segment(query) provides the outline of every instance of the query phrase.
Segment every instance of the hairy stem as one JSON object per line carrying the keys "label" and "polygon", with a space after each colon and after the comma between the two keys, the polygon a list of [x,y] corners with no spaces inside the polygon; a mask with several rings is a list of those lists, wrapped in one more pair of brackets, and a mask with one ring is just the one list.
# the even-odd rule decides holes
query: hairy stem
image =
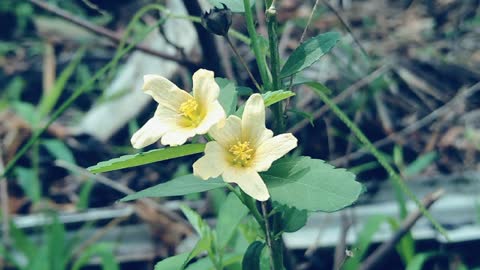
{"label": "hairy stem", "polygon": [[252,10],[251,9],[250,0],[243,0],[244,4],[245,14],[246,23],[251,42],[251,46],[253,50],[262,81],[264,88],[268,91],[272,90],[270,79],[267,66],[264,55],[262,53],[256,31],[253,16]]}
{"label": "hairy stem", "polygon": [[[272,90],[280,90],[282,87],[282,85],[279,74],[280,74],[280,60],[278,48],[277,22],[276,18],[276,14],[275,1],[270,1],[270,5],[266,7],[268,7],[266,11],[266,15],[268,35],[270,56],[270,65],[272,80]],[[285,131],[285,123],[284,119],[282,103],[280,102],[272,106],[272,110],[274,114],[276,122],[275,129],[276,133],[281,133]]]}

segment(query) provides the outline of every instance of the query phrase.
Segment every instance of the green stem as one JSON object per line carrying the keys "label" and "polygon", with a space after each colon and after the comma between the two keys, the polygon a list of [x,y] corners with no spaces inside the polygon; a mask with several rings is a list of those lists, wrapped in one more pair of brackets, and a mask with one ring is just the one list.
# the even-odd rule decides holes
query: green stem
{"label": "green stem", "polygon": [[271,85],[268,69],[266,62],[265,57],[262,53],[259,42],[257,38],[257,33],[255,28],[253,16],[251,6],[249,0],[243,0],[244,4],[246,24],[247,24],[247,28],[250,38],[251,42],[251,46],[255,55],[257,64],[264,87],[265,90],[270,91],[272,90]]}
{"label": "green stem", "polygon": [[[270,208],[266,201],[261,203],[262,213],[265,224],[264,228],[266,237],[267,246],[269,250],[271,270],[284,270],[283,259],[283,252],[282,237],[274,238],[275,234],[276,235],[274,230],[276,226],[275,222],[276,215],[269,217],[269,214],[267,208]],[[273,227],[269,225],[273,222]],[[272,203],[269,201],[270,205]]]}
{"label": "green stem", "polygon": [[229,184],[227,183],[226,185],[228,189],[236,195],[240,200],[250,211],[250,212],[253,216],[259,225],[263,228],[264,224],[263,219],[261,215],[256,206],[255,200],[248,196],[249,195],[243,196],[244,193],[239,192],[239,191]]}
{"label": "green stem", "polygon": [[[280,74],[280,58],[278,48],[278,42],[277,25],[276,14],[275,1],[266,1],[267,6],[266,15],[268,35],[269,42],[270,60],[270,67],[272,78],[272,90],[280,90],[282,87],[282,85],[279,74]],[[272,108],[276,121],[275,130],[278,134],[284,132],[285,128],[285,124],[283,112],[282,102],[273,105]]]}

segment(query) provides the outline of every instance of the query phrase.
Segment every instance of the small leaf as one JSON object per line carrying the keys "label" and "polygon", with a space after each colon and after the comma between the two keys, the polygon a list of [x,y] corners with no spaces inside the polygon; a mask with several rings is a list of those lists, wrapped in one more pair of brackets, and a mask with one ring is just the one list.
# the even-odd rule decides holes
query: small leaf
{"label": "small leaf", "polygon": [[406,269],[409,270],[421,270],[423,269],[423,265],[430,259],[433,257],[438,256],[441,254],[437,252],[423,252],[425,253],[420,253],[416,255],[408,265]]}
{"label": "small leaf", "polygon": [[310,81],[308,82],[302,83],[308,86],[312,87],[319,90],[320,91],[324,92],[327,95],[331,95],[332,93],[332,91],[328,88],[326,87],[322,84],[314,81]]}
{"label": "small leaf", "polygon": [[83,267],[87,265],[93,257],[97,257],[100,261],[100,265],[102,265],[102,270],[118,270],[119,266],[114,254],[115,246],[114,244],[106,243],[97,243],[93,245],[86,248],[75,261],[71,269],[74,270],[78,270],[83,269]]}
{"label": "small leaf", "polygon": [[72,164],[76,164],[75,159],[73,155],[71,150],[61,141],[56,139],[49,139],[47,140],[43,140],[42,143],[45,147],[49,153],[50,153],[57,159],[66,161]]}
{"label": "small leaf", "polygon": [[[278,90],[274,91],[270,91],[261,95],[264,100],[264,103],[266,107],[268,107],[276,103],[295,95],[296,94],[292,92],[287,90]],[[243,113],[245,107],[244,103],[234,114],[237,116],[241,117]]]}
{"label": "small leaf", "polygon": [[437,152],[433,151],[420,156],[413,162],[408,165],[404,172],[407,177],[413,176],[421,172],[433,163],[438,157]]}
{"label": "small leaf", "polygon": [[355,202],[362,191],[362,186],[359,182],[355,181],[355,175],[343,169],[337,169],[321,160],[304,157],[298,157],[296,158],[285,158],[275,162],[267,172],[262,173],[262,177],[265,181],[267,185],[273,200],[281,204],[291,207],[295,207],[300,210],[332,212],[348,206]]}
{"label": "small leaf", "polygon": [[[208,0],[208,2],[212,5],[216,7],[220,8],[224,7],[221,5],[224,4],[233,12],[245,12],[244,5],[242,0]],[[250,0],[250,5],[253,6],[255,2],[255,0]]]}
{"label": "small leaf", "polygon": [[39,202],[41,198],[41,193],[42,193],[40,181],[37,175],[34,170],[35,169],[22,167],[18,167],[14,170],[17,176],[17,181],[30,200],[31,200],[35,203]]}
{"label": "small leaf", "polygon": [[181,269],[181,268],[184,263],[188,258],[190,253],[186,252],[164,259],[156,264],[154,268],[156,270],[164,270]]}
{"label": "small leaf", "polygon": [[93,173],[98,173],[127,168],[143,165],[156,162],[175,158],[204,152],[205,144],[188,144],[179,146],[162,148],[163,149],[157,149],[132,155],[127,155],[112,159],[107,161],[100,162],[96,165],[86,169]]}
{"label": "small leaf", "polygon": [[206,191],[218,188],[225,187],[225,182],[221,178],[217,178],[206,180],[202,180],[202,179],[191,174],[187,175],[181,176],[169,181],[143,190],[133,194],[127,196],[121,199],[122,202],[148,197],[160,197],[179,196],[188,194],[193,193]]}
{"label": "small leaf", "polygon": [[290,76],[310,66],[317,61],[324,55],[334,47],[341,37],[339,33],[335,32],[326,32],[328,33],[321,34],[306,41],[293,51],[291,55],[287,60],[280,73],[280,77],[284,78],[285,77]]}
{"label": "small leaf", "polygon": [[226,79],[222,78],[217,78],[215,79],[220,88],[220,93],[218,99],[220,103],[224,109],[227,116],[230,115],[235,112],[237,104],[237,91],[234,83]]}
{"label": "small leaf", "polygon": [[296,94],[291,91],[285,90],[278,90],[274,91],[266,92],[266,93],[262,95],[264,100],[264,103],[266,107],[271,106],[271,105],[295,95]]}
{"label": "small leaf", "polygon": [[240,201],[236,195],[232,191],[228,196],[226,200],[223,204],[220,210],[216,227],[218,244],[218,248],[222,249],[226,246],[228,242],[232,237],[238,226],[242,220],[249,212],[248,208]]}
{"label": "small leaf", "polygon": [[196,231],[200,237],[201,238],[207,237],[208,236],[206,233],[209,229],[208,225],[205,223],[199,214],[189,207],[185,205],[181,205],[180,207],[183,213],[187,218],[190,223]]}
{"label": "small leaf", "polygon": [[256,242],[251,243],[247,249],[244,256],[242,263],[242,270],[260,270],[260,259],[262,251],[265,247],[265,243],[258,241],[254,241]]}
{"label": "small leaf", "polygon": [[297,231],[303,227],[306,223],[308,218],[308,212],[305,210],[299,210],[293,207],[288,207],[284,206],[282,210],[281,218],[283,227],[283,232],[293,232]]}
{"label": "small leaf", "polygon": [[288,109],[288,112],[291,112],[300,116],[308,120],[311,126],[314,126],[314,118],[312,114],[310,113],[297,110],[293,109]]}

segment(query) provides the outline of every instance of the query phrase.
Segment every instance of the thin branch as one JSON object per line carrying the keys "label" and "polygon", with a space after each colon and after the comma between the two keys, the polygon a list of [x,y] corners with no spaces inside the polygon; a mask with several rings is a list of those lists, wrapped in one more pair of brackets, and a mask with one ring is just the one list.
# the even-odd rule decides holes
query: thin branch
{"label": "thin branch", "polygon": [[[365,260],[361,266],[359,270],[367,270],[374,269],[382,261],[387,259],[389,255],[395,248],[397,244],[410,230],[414,225],[422,216],[422,212],[418,210],[409,215],[404,221],[398,231],[394,234],[392,238],[382,244],[369,256]],[[445,189],[440,189],[426,196],[422,202],[422,203],[427,210],[445,193]]]}
{"label": "thin branch", "polygon": [[228,35],[225,35],[224,37],[234,53],[237,57],[247,72],[250,78],[259,92],[261,93],[262,91],[262,89],[257,81],[251,72],[248,66],[237,50],[236,48],[230,39]]}
{"label": "thin branch", "polygon": [[335,15],[339,20],[341,23],[350,34],[352,37],[354,41],[360,49],[364,55],[368,57],[368,54],[364,48],[356,37],[353,33],[350,27],[346,21],[334,7],[326,0],[322,0],[322,1]]}
{"label": "thin branch", "polygon": [[319,0],[316,0],[314,5],[310,14],[306,25],[303,31],[299,42],[300,44],[303,43],[304,39],[305,39],[306,33],[312,21],[313,17],[314,14],[317,8]]}
{"label": "thin branch", "polygon": [[[120,43],[122,38],[121,35],[118,35],[114,32],[108,29],[91,23],[69,13],[59,8],[53,6],[43,1],[39,0],[28,0],[33,4],[64,19],[89,31],[98,35],[103,36],[107,38],[116,43]],[[186,66],[194,69],[198,68],[198,64],[187,59],[182,58],[177,56],[173,56],[150,48],[142,44],[138,44],[133,47],[140,51],[168,60],[173,61]],[[127,41],[127,45],[131,44]]]}
{"label": "thin branch", "polygon": [[[1,209],[2,231],[2,244],[4,248],[9,249],[11,246],[10,230],[9,221],[9,216],[8,193],[8,188],[6,179],[0,179],[0,199]],[[0,150],[0,175],[2,175],[4,170],[4,165],[2,156],[3,154]],[[3,267],[3,263],[1,266]]]}

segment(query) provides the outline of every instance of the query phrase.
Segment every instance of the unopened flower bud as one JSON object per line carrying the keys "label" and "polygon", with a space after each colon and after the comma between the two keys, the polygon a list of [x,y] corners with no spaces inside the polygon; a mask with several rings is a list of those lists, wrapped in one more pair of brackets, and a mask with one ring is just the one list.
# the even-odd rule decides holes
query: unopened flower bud
{"label": "unopened flower bud", "polygon": [[209,31],[214,34],[222,36],[226,36],[230,27],[232,23],[232,12],[224,3],[222,8],[215,7],[208,12],[205,12],[202,16],[201,21],[203,26]]}

